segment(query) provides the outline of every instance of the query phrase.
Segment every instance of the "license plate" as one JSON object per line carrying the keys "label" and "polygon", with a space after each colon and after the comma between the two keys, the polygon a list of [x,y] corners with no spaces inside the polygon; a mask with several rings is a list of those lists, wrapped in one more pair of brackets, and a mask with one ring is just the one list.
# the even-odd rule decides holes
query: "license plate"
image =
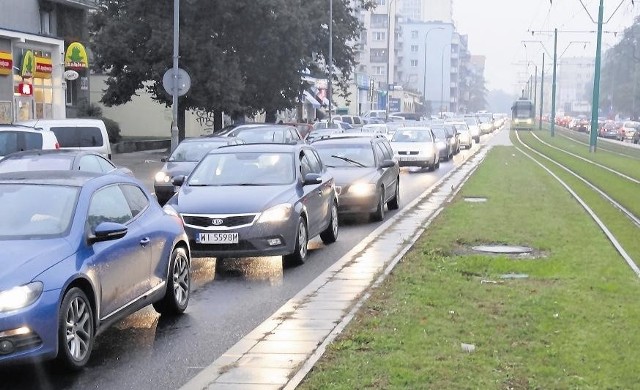
{"label": "license plate", "polygon": [[400,157],[400,161],[416,161],[419,159],[416,157]]}
{"label": "license plate", "polygon": [[235,244],[239,242],[239,237],[238,233],[198,233],[196,242],[203,244]]}

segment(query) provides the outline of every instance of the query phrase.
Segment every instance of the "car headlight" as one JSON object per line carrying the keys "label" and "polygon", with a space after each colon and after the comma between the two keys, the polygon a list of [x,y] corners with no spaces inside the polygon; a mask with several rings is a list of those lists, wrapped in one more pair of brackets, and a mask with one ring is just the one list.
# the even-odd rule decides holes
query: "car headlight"
{"label": "car headlight", "polygon": [[436,145],[439,151],[440,150],[445,149],[446,145],[445,142],[441,141],[438,141],[436,144]]}
{"label": "car headlight", "polygon": [[155,175],[155,181],[159,183],[169,183],[171,179],[171,177],[164,172],[162,170]]}
{"label": "car headlight", "polygon": [[375,192],[376,188],[376,184],[372,183],[367,183],[361,182],[363,183],[355,183],[349,187],[348,193],[355,196],[367,196],[371,195]]}
{"label": "car headlight", "polygon": [[6,312],[23,308],[28,306],[35,302],[40,296],[43,290],[43,284],[40,282],[33,282],[28,284],[0,292],[0,312]]}
{"label": "car headlight", "polygon": [[257,223],[280,222],[289,219],[291,214],[292,208],[291,204],[286,203],[277,205],[266,210],[262,213],[258,219]]}

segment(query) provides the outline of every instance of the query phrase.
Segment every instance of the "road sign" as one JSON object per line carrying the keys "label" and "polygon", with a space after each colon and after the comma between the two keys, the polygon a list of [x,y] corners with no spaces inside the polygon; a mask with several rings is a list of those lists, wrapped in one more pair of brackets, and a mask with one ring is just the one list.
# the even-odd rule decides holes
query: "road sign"
{"label": "road sign", "polygon": [[173,68],[168,69],[163,76],[163,86],[165,90],[168,94],[173,94],[174,85],[177,89],[178,96],[184,96],[189,90],[191,85],[191,81],[190,77],[187,72],[183,69],[179,68],[177,70],[177,77],[174,77],[174,73]]}

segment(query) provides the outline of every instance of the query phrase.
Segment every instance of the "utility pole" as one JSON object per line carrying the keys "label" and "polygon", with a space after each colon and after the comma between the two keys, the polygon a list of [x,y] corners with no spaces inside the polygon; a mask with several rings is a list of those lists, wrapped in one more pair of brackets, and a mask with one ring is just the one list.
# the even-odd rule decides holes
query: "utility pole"
{"label": "utility pole", "polygon": [[[535,66],[535,71],[533,87],[535,89],[533,90],[534,96],[533,94],[534,109],[534,111],[537,103],[537,81],[538,69],[536,64]],[[535,110],[534,112],[534,118],[535,116]]]}
{"label": "utility pole", "polygon": [[601,56],[602,34],[604,7],[603,0],[600,0],[599,7],[596,51],[594,83],[592,105],[592,112],[590,136],[590,147],[589,149],[591,153],[596,153],[598,122],[600,78]]}
{"label": "utility pole", "polygon": [[327,87],[329,115],[328,120],[330,124],[332,121],[332,77],[333,73],[332,69],[333,65],[333,37],[332,33],[333,17],[333,0],[330,0],[329,5],[329,24],[328,28],[329,34],[329,62],[328,66],[329,74]]}
{"label": "utility pole", "polygon": [[544,96],[544,72],[545,58],[545,54],[543,51],[542,56],[542,60],[541,81],[541,88],[540,99],[539,120],[539,130],[542,130],[542,118],[543,114]]}
{"label": "utility pole", "polygon": [[555,126],[556,104],[556,90],[557,68],[557,35],[558,31],[556,27],[554,30],[554,39],[553,62],[552,89],[552,98],[551,115],[550,134],[553,138],[555,135]]}

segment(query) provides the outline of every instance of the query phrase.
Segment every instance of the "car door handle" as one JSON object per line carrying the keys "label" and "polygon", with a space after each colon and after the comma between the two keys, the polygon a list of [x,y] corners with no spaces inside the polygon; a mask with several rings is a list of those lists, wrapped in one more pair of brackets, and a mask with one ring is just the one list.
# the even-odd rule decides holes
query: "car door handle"
{"label": "car door handle", "polygon": [[147,237],[144,238],[140,240],[140,245],[145,246],[150,243],[150,239]]}

